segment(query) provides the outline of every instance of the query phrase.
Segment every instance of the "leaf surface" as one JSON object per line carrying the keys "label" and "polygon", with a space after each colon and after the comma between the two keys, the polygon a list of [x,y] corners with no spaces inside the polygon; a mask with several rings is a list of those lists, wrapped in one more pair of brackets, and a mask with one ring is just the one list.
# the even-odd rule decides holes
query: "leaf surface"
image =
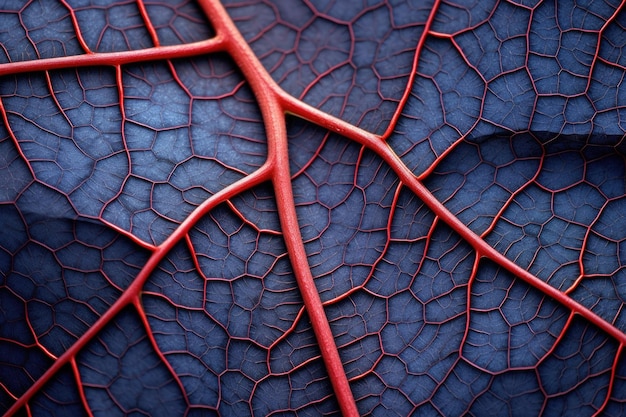
{"label": "leaf surface", "polygon": [[293,1],[140,0],[136,1],[34,0],[0,4],[0,261],[0,410],[6,415],[386,415],[623,415],[626,402],[624,232],[626,207],[625,110],[624,4],[616,1],[365,1],[361,2]]}

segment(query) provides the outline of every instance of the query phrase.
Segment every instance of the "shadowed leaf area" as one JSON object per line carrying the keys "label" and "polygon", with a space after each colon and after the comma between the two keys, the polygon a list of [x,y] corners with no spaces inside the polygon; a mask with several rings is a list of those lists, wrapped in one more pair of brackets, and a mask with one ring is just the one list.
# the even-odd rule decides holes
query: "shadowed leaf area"
{"label": "shadowed leaf area", "polygon": [[626,416],[626,90],[621,86],[626,74],[626,10],[622,1],[340,0],[113,0],[0,0],[0,415],[11,416],[447,416]]}

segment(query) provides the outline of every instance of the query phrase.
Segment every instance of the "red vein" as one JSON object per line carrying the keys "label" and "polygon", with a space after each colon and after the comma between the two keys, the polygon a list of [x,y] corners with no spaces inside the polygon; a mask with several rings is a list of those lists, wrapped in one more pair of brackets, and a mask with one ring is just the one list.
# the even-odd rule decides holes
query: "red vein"
{"label": "red vein", "polygon": [[551,286],[526,270],[519,266],[492,247],[484,240],[463,223],[440,202],[422,183],[402,161],[398,155],[385,143],[381,141],[379,136],[366,131],[299,101],[284,93],[280,96],[284,106],[291,113],[338,133],[363,145],[375,152],[391,167],[405,185],[410,189],[442,220],[470,244],[480,255],[488,258],[527,283],[551,297],[572,311],[582,316],[614,338],[622,345],[626,345],[626,333],[621,331],[592,311],[578,303],[563,292]]}
{"label": "red vein", "polygon": [[404,93],[398,104],[397,108],[393,115],[389,125],[386,130],[381,136],[381,139],[386,141],[393,132],[395,128],[407,101],[409,99],[417,70],[422,49],[424,45],[437,12],[440,4],[440,0],[435,0],[431,11],[424,27],[424,31],[418,42],[416,47],[412,66]]}
{"label": "red vein", "polygon": [[78,394],[84,409],[89,417],[94,417],[93,414],[88,405],[87,397],[85,393],[84,387],[77,362],[75,357],[72,357],[70,362],[72,373],[77,383]]}
{"label": "red vein", "polygon": [[[436,216],[450,226],[476,250],[477,258],[486,257],[567,307],[574,314],[579,314],[619,341],[618,355],[626,344],[626,335],[593,312],[517,265],[489,245],[465,225],[440,202],[403,163],[384,141],[392,132],[410,95],[410,87],[414,79],[421,49],[429,32],[439,0],[436,1],[416,50],[413,66],[405,92],[386,132],[380,137],[318,110],[290,96],[276,84],[264,69],[223,8],[216,0],[200,0],[201,5],[219,33],[212,39],[183,45],[161,46],[142,50],[107,53],[89,53],[82,55],[0,64],[0,76],[27,72],[100,65],[116,66],[119,74],[120,65],[153,60],[187,57],[227,50],[239,65],[257,98],[267,130],[268,140],[268,160],[260,169],[215,194],[194,210],[168,238],[156,248],[144,267],[131,284],[114,304],[15,402],[6,415],[11,415],[24,406],[29,414],[27,401],[59,370],[66,364],[73,361],[80,350],[91,340],[127,305],[136,303],[145,282],[167,253],[183,238],[188,239],[187,233],[199,220],[217,205],[245,190],[271,179],[275,189],[282,227],[288,252],[332,383],[344,415],[358,415],[355,404],[335,342],[310,270],[300,232],[290,179],[284,113],[291,113],[340,134],[376,152],[394,171],[405,185],[431,209]],[[0,100],[0,110],[6,126],[9,126],[5,111]]]}
{"label": "red vein", "polygon": [[[613,24],[617,18],[624,10],[624,6],[626,5],[626,1],[622,0],[619,6],[615,8],[615,10],[610,18],[607,19],[600,29],[597,34],[596,50],[600,51],[601,46],[603,38],[603,34],[609,25]],[[598,60],[599,54],[595,54],[592,60],[589,70],[589,75],[584,93],[588,95],[592,80],[592,75]]]}
{"label": "red vein", "polygon": [[279,98],[275,93],[275,82],[260,63],[252,50],[240,33],[222,5],[217,0],[201,0],[200,5],[218,33],[225,39],[227,51],[238,65],[256,97],[266,128],[268,139],[268,163],[273,167],[272,180],[276,195],[279,217],[287,249],[297,282],[324,360],[327,371],[341,410],[344,416],[355,416],[359,415],[335,341],[318,292],[314,283],[301,235],[294,202],[289,167],[285,113]]}
{"label": "red vein", "polygon": [[615,357],[611,369],[611,374],[608,388],[607,389],[607,393],[605,399],[603,403],[593,415],[592,417],[600,416],[604,411],[608,405],[612,396],[613,390],[615,385],[615,381],[619,362],[623,351],[624,345],[619,345],[619,346],[615,354]]}
{"label": "red vein", "polygon": [[155,250],[135,279],[115,302],[111,306],[81,337],[61,355],[41,377],[37,379],[34,383],[12,406],[4,416],[11,416],[18,412],[21,407],[26,406],[28,401],[64,366],[73,360],[80,351],[122,310],[133,302],[154,270],[176,244],[185,237],[191,228],[204,216],[215,207],[244,190],[251,188],[269,179],[271,171],[269,165],[265,164],[256,171],[216,193],[195,209],[167,239],[160,245]]}
{"label": "red vein", "polygon": [[88,55],[94,53],[90,49],[82,35],[82,32],[80,28],[76,14],[73,8],[68,4],[66,0],[60,0],[63,5],[68,9],[76,37],[76,38],[79,43],[81,47]]}
{"label": "red vein", "polygon": [[[434,196],[404,164],[388,145],[381,141],[382,137],[366,131],[308,105],[292,97],[279,87],[263,69],[252,51],[231,22],[229,17],[221,6],[210,0],[204,0],[202,5],[210,19],[222,30],[225,37],[234,44],[229,52],[242,68],[243,72],[256,94],[262,111],[269,115],[264,117],[270,131],[272,126],[284,125],[284,119],[276,120],[276,115],[273,111],[274,101],[278,101],[284,111],[303,118],[342,135],[359,143],[374,151],[388,163],[406,186],[414,192],[438,217],[452,228],[476,250],[478,257],[486,257],[568,308],[572,312],[582,316],[617,340],[622,345],[626,345],[626,334],[618,329],[589,309],[585,307],[516,264],[497,251],[464,224],[441,203]],[[296,271],[297,279],[300,272],[299,281],[309,279],[310,272],[302,245],[302,240],[298,240],[289,252]],[[299,236],[299,229],[292,201],[283,203],[294,213],[286,213],[281,222],[284,230],[293,231]],[[289,195],[280,198],[291,197],[291,183],[284,183]],[[326,366],[335,367],[331,359],[324,357]],[[275,178],[275,186],[282,184],[277,174]],[[294,240],[292,233],[285,233],[286,239]],[[316,333],[318,340],[326,341],[326,338]],[[277,194],[284,192],[282,187],[278,187]],[[263,87],[269,88],[273,91],[269,94]],[[333,346],[336,351],[335,341],[331,339]],[[307,305],[307,309],[311,315],[311,308]],[[338,396],[342,393],[335,388]],[[216,18],[211,18],[214,13]]]}
{"label": "red vein", "polygon": [[155,46],[160,46],[160,44],[156,30],[150,19],[147,9],[143,0],[137,0],[137,6],[139,10],[141,16],[146,28],[148,31],[152,41]]}
{"label": "red vein", "polygon": [[[28,160],[22,149],[19,145],[19,142],[12,129],[8,119],[8,114],[4,106],[2,98],[0,96],[0,114],[2,118],[2,121],[8,133],[11,140],[14,144],[17,152],[26,163]],[[30,174],[33,179],[37,178],[36,177],[35,172],[30,164],[26,164],[28,168]]]}
{"label": "red vein", "polygon": [[[172,365],[166,358],[164,353],[160,348],[152,331],[145,311],[142,303],[139,294],[136,294],[132,301],[132,303],[139,316],[141,322],[146,332],[146,336],[151,346],[155,353],[163,363],[177,385],[181,392],[185,392],[185,389],[180,377],[175,371]],[[190,407],[189,399],[184,395],[184,400],[188,409],[189,405]]]}
{"label": "red vein", "polygon": [[58,57],[26,61],[22,61],[0,64],[0,76],[37,71],[46,71],[60,69],[90,66],[112,66],[156,60],[160,60],[189,57],[223,51],[224,40],[217,36],[210,39],[192,43],[167,46],[160,46],[139,50],[104,53],[93,53],[82,55]]}
{"label": "red vein", "polygon": [[[273,179],[278,210],[285,243],[301,294],[321,351],[327,370],[341,409],[344,416],[359,416],[358,412],[334,338],[318,292],[313,279],[304,246],[294,202],[291,180],[289,173],[289,164],[285,136],[281,143],[284,147],[283,151],[277,148],[276,168]],[[284,131],[284,122],[282,127]]]}

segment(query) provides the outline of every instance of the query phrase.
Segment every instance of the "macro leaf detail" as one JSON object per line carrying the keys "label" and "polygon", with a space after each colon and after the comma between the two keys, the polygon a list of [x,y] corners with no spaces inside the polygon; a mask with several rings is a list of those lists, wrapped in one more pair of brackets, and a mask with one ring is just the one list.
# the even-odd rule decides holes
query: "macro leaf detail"
{"label": "macro leaf detail", "polygon": [[0,2],[0,312],[0,411],[5,415],[187,415],[335,415],[518,416],[559,415],[618,416],[626,414],[626,315],[625,242],[626,185],[625,110],[624,1],[366,1],[362,2],[229,0],[26,0]]}

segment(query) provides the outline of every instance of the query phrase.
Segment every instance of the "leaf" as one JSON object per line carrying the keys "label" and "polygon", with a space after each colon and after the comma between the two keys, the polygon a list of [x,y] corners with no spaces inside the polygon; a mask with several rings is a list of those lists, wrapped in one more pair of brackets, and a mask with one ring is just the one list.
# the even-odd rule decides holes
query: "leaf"
{"label": "leaf", "polygon": [[224,8],[215,0],[136,1],[36,0],[1,4],[0,58],[0,408],[5,415],[386,415],[623,415],[625,403],[624,231],[626,178],[622,39],[626,19],[623,2],[509,1],[355,2],[227,1]]}

